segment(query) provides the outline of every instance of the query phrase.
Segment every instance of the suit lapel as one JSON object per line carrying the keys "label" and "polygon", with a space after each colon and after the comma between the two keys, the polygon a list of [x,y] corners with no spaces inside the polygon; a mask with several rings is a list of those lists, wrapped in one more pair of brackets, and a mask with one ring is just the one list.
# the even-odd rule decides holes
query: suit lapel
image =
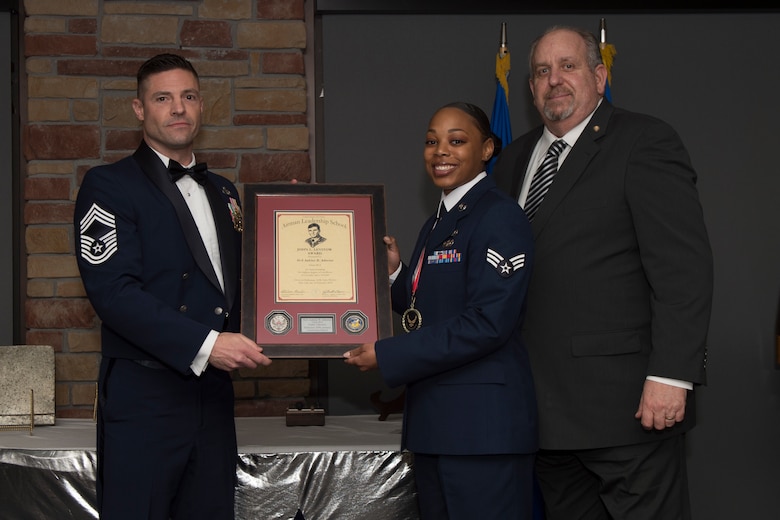
{"label": "suit lapel", "polygon": [[447,244],[450,239],[455,239],[458,233],[458,221],[470,213],[475,203],[489,190],[496,185],[492,178],[486,177],[472,187],[452,209],[441,219],[432,232],[426,248],[429,252],[435,248],[441,247],[447,249]]}
{"label": "suit lapel", "polygon": [[532,229],[535,238],[539,235],[549,219],[566,197],[569,192],[584,173],[588,165],[598,153],[600,148],[597,143],[597,139],[604,135],[609,118],[613,110],[611,105],[604,101],[585,128],[564,162],[555,176],[554,181],[544,198],[544,202],[537,211],[532,222]]}
{"label": "suit lapel", "polygon": [[221,290],[219,282],[195,222],[177,186],[171,181],[167,170],[158,155],[143,141],[133,156],[139,164],[144,172],[149,178],[169,200],[174,208],[191,252],[198,266],[212,283]]}
{"label": "suit lapel", "polygon": [[[433,227],[436,215],[429,217],[422,229],[431,231],[419,236],[412,255],[412,259],[408,271],[408,282],[410,289],[409,294],[412,294],[411,289],[413,285],[414,275],[418,261],[422,263],[420,277],[423,277],[425,265],[427,264],[427,257],[431,252],[440,248],[449,248],[453,246],[455,239],[458,234],[458,221],[470,213],[473,207],[483,194],[496,186],[495,181],[487,176],[470,189],[456,205],[442,217],[438,223]],[[453,242],[449,243],[450,238]]]}

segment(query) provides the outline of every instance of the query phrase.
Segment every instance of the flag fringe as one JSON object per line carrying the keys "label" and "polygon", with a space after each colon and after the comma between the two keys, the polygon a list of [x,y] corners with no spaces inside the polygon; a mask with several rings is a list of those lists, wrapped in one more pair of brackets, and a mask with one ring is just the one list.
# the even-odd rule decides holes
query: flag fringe
{"label": "flag fringe", "polygon": [[617,53],[615,46],[611,44],[601,44],[601,56],[608,73],[607,81],[611,84],[612,80],[612,66],[614,61],[614,57]]}
{"label": "flag fringe", "polygon": [[510,70],[510,55],[507,51],[502,58],[497,52],[496,57],[496,77],[502,87],[506,97],[507,103],[509,102],[508,98],[509,94],[508,78]]}

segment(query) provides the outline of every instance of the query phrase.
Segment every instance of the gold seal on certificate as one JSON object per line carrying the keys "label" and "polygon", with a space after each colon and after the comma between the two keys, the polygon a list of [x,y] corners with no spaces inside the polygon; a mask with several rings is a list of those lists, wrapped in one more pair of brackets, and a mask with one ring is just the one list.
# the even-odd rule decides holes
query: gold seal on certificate
{"label": "gold seal on certificate", "polygon": [[402,315],[402,324],[404,331],[409,332],[419,329],[421,326],[422,321],[422,317],[419,311],[413,307],[413,303]]}

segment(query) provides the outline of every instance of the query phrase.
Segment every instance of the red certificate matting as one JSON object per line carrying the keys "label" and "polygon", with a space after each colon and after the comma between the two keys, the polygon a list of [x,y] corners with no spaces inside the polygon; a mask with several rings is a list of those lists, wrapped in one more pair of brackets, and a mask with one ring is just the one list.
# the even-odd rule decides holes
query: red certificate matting
{"label": "red certificate matting", "polygon": [[278,358],[322,358],[341,357],[343,352],[360,344],[372,342],[392,334],[386,248],[382,239],[385,234],[384,187],[372,185],[286,184],[254,184],[244,186],[245,221],[242,269],[242,332],[262,346],[266,355]]}

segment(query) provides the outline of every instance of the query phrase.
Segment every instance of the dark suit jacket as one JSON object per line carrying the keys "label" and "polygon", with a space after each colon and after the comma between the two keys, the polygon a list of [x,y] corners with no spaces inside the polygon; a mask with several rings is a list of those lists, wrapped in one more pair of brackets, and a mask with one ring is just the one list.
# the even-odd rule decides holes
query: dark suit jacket
{"label": "dark suit jacket", "polygon": [[[709,242],[695,185],[696,175],[680,138],[668,124],[654,118],[617,109],[604,101],[566,158],[533,221],[536,259],[529,292],[524,335],[530,353],[539,403],[541,448],[551,449],[583,449],[639,443],[682,433],[695,425],[694,392],[689,392],[685,421],[661,433],[644,431],[635,417],[646,376],[651,375],[689,381],[699,385],[705,382],[705,345],[711,306],[713,268]],[[494,170],[496,181],[516,199],[534,147],[542,132],[541,126],[512,142],[501,154]]]}
{"label": "dark suit jacket", "polygon": [[[526,352],[520,334],[533,251],[528,223],[518,205],[499,190],[489,176],[476,184],[451,211],[445,214],[427,238],[433,223],[433,216],[422,228],[408,268],[404,268],[392,288],[393,308],[400,313],[410,306],[412,275],[424,246],[425,252],[415,303],[422,316],[422,329],[376,342],[376,354],[380,372],[389,386],[407,385],[402,446],[416,453],[462,455],[511,453],[533,453],[537,448],[536,406],[532,378]],[[427,259],[439,250],[460,256],[451,262],[436,263]],[[510,263],[493,256],[488,261],[489,249]],[[509,260],[518,255],[526,255],[516,259],[515,268]]]}
{"label": "dark suit jacket", "polygon": [[[228,204],[238,205],[239,196],[235,186],[224,178],[209,172],[207,187],[218,233],[225,290],[223,294],[194,221],[176,185],[170,181],[167,171],[160,158],[143,142],[135,154],[116,163],[90,169],[82,182],[75,210],[76,242],[81,251],[77,256],[83,282],[91,302],[102,322],[102,352],[104,357],[159,361],[184,375],[191,374],[190,365],[210,329],[237,331],[239,327],[239,271],[241,235],[234,229]],[[90,252],[88,248],[96,246],[101,253],[115,245],[117,250],[105,259]]]}

